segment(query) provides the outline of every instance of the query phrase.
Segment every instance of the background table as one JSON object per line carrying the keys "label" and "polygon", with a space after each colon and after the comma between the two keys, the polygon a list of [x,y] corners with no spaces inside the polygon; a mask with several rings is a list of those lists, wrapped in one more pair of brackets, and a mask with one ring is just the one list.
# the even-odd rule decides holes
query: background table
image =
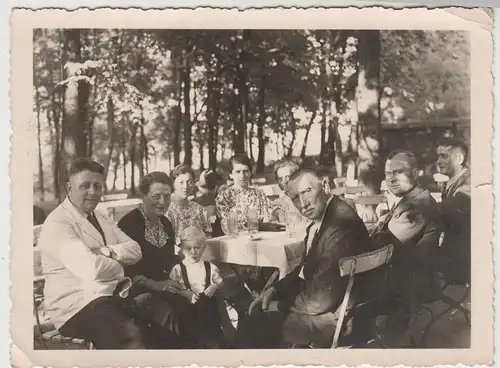
{"label": "background table", "polygon": [[235,236],[223,236],[207,240],[207,247],[204,254],[203,259],[209,261],[213,260],[228,263],[266,267],[277,267],[280,271],[280,278],[282,278],[295,267],[300,263],[305,248],[304,241],[304,231],[298,231],[294,236],[290,236],[285,232],[259,232],[256,236],[260,239],[250,240],[248,233],[243,232]]}

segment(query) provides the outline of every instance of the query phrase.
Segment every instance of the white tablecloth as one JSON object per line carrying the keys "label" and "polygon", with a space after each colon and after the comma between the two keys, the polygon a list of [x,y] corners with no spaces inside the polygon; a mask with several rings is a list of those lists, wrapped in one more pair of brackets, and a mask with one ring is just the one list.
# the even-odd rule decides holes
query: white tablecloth
{"label": "white tablecloth", "polygon": [[277,267],[280,271],[280,278],[282,278],[295,267],[299,264],[305,248],[304,241],[304,233],[300,232],[293,236],[289,236],[284,232],[260,232],[256,235],[259,239],[250,240],[248,233],[244,232],[236,236],[223,236],[207,240],[207,247],[204,254],[204,260],[224,262],[243,265],[250,265],[264,267]]}

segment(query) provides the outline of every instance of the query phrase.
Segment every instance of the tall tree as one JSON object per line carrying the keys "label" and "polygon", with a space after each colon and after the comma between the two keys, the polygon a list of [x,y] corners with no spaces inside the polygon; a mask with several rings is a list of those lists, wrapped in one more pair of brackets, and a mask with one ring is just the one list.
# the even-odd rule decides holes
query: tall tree
{"label": "tall tree", "polygon": [[380,155],[380,146],[381,142],[380,138],[380,92],[381,88],[380,81],[380,31],[359,31],[358,40],[358,90],[356,103],[358,115],[358,178],[371,192],[378,193],[382,179],[382,161]]}

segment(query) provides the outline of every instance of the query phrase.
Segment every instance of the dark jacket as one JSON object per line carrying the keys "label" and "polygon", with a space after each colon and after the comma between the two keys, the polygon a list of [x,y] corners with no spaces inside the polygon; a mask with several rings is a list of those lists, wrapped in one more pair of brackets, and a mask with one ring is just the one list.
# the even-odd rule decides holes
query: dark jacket
{"label": "dark jacket", "polygon": [[448,281],[461,284],[470,282],[471,236],[471,208],[470,185],[470,172],[467,168],[456,180],[443,190],[440,206],[444,227],[445,236],[440,250],[441,252],[440,256],[444,269],[445,274]]}
{"label": "dark jacket", "polygon": [[434,284],[435,258],[442,229],[439,207],[428,190],[417,186],[403,197],[387,215],[379,232],[373,235],[374,240],[381,246],[391,243],[395,246],[391,262],[392,270],[392,280],[395,284],[395,291],[399,294],[418,299],[427,298],[427,294],[433,291]]}
{"label": "dark jacket", "polygon": [[135,209],[122,217],[118,224],[121,230],[125,232],[129,237],[139,243],[142,253],[142,259],[134,265],[126,267],[125,271],[127,276],[132,278],[137,275],[142,275],[153,280],[159,281],[168,279],[171,268],[179,261],[179,257],[174,252],[175,237],[173,227],[169,220],[163,216],[159,218],[169,237],[165,245],[161,247],[156,247],[145,239],[145,220],[139,209]]}
{"label": "dark jacket", "polygon": [[[364,224],[352,207],[339,198],[334,196],[328,204],[322,224],[313,239],[310,249],[300,265],[293,270],[290,274],[276,284],[277,296],[280,301],[280,309],[291,310],[296,313],[314,316],[336,311],[342,302],[346,287],[348,277],[340,277],[339,262],[341,257],[353,256],[373,250],[373,246],[366,228]],[[307,229],[305,244],[309,235],[311,224]],[[303,266],[304,279],[298,277]]]}

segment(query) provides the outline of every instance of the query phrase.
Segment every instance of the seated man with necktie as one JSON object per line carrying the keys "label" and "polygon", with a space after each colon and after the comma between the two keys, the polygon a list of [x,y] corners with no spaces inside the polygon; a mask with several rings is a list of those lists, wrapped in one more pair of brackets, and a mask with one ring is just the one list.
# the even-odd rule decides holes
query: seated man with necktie
{"label": "seated man with necktie", "polygon": [[291,174],[288,185],[287,194],[302,215],[313,221],[306,230],[306,249],[302,263],[283,279],[256,298],[250,307],[249,314],[260,308],[265,311],[280,310],[277,318],[283,321],[281,338],[285,345],[325,348],[331,345],[341,305],[347,285],[347,278],[341,277],[339,269],[339,260],[344,257],[357,255],[373,250],[372,244],[367,229],[352,207],[335,195],[328,197],[323,188],[322,178],[313,170],[300,169]]}
{"label": "seated man with necktie", "polygon": [[44,303],[50,320],[62,335],[81,338],[92,342],[97,349],[137,349],[144,348],[143,338],[140,326],[134,320],[135,314],[134,305],[126,297],[132,281],[124,275],[124,265],[132,265],[142,258],[140,246],[119,229],[113,220],[101,213],[94,211],[102,195],[104,184],[104,168],[97,162],[85,158],[75,159],[70,168],[67,186],[68,196],[47,218],[43,225],[38,243],[41,251],[43,272],[45,276]]}

